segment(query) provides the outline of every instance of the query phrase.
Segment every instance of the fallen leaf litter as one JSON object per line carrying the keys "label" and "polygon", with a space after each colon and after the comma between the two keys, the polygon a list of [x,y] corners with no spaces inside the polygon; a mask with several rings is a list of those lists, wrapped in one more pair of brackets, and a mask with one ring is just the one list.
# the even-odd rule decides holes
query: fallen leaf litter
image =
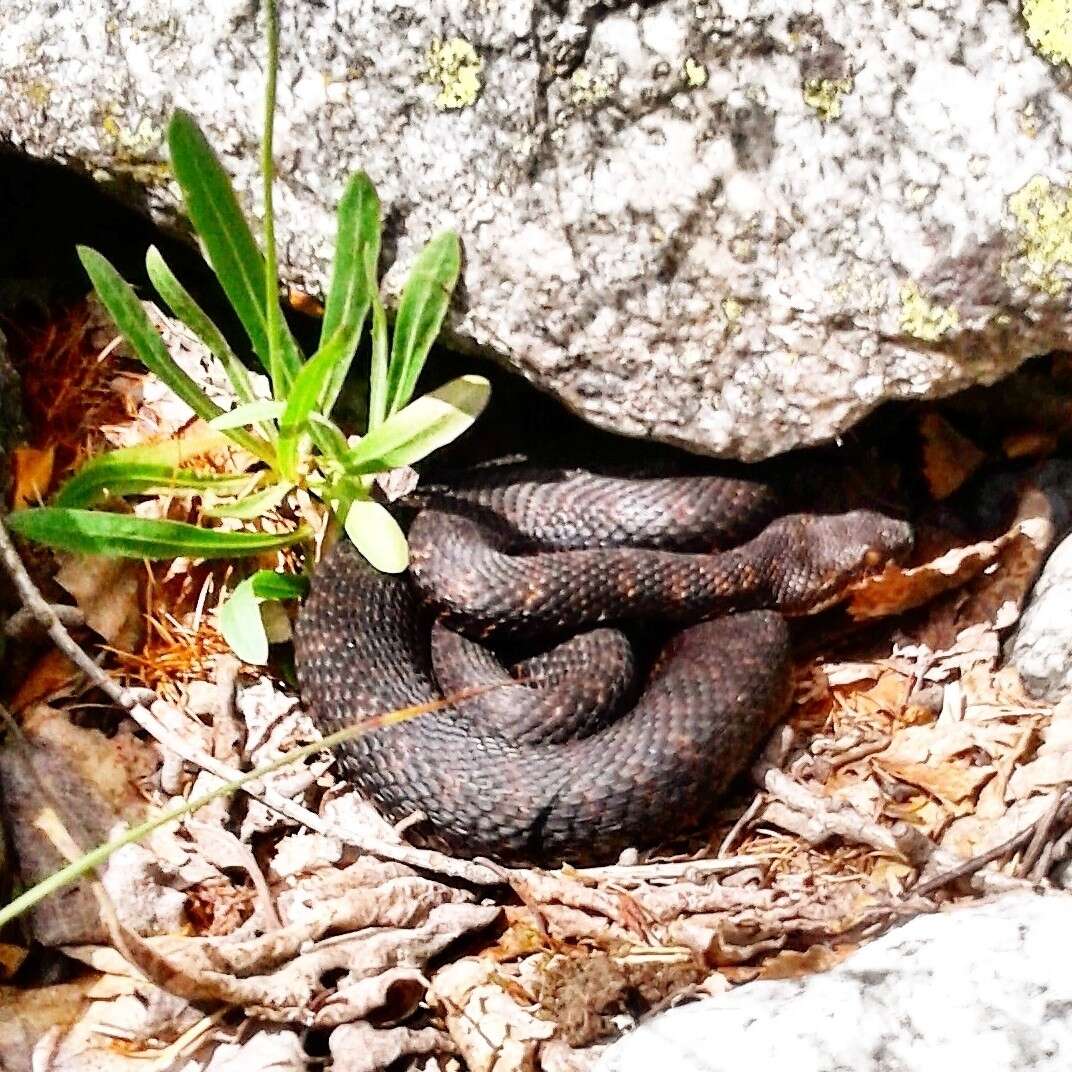
{"label": "fallen leaf litter", "polygon": [[[74,983],[3,994],[17,1014],[0,1022],[0,1054],[32,1051],[39,1068],[144,1068],[304,1067],[309,1037],[321,1035],[337,1070],[464,1067],[481,1072],[590,1067],[604,1042],[648,1010],[758,978],[782,978],[826,969],[890,922],[944,902],[1038,882],[1067,845],[1072,806],[1072,705],[1033,702],[1001,662],[1001,649],[1055,533],[1047,498],[1028,484],[1011,527],[997,537],[938,551],[920,566],[891,570],[850,593],[851,616],[890,619],[841,658],[813,658],[799,665],[794,709],[700,851],[666,860],[628,860],[603,868],[505,871],[416,850],[335,777],[327,754],[273,774],[251,795],[225,797],[112,857],[98,875],[57,894],[32,913],[33,936],[93,970]],[[58,579],[97,636],[91,644],[142,716],[117,713],[63,654],[46,649],[8,702],[19,714],[24,748],[7,748],[0,761],[9,824],[27,885],[123,827],[317,737],[288,687],[233,660],[212,624],[225,573],[180,562],[166,572],[70,565]],[[93,312],[50,332],[40,376],[90,383],[85,422],[74,421],[59,392],[46,413],[59,439],[31,443],[15,491],[31,502],[106,440],[124,444],[178,431],[190,421],[152,378],[136,374],[110,339],[94,341]],[[922,427],[924,472],[936,499],[947,498],[983,464],[978,450],[933,413]],[[187,339],[180,347],[201,380],[216,381]],[[0,946],[0,973],[16,969],[26,951]],[[49,398],[48,387],[29,378],[31,400]],[[37,998],[54,1003],[49,1017],[28,1007]],[[1015,846],[983,867],[977,862],[1005,844]],[[192,509],[189,500],[171,500],[167,515]]]}

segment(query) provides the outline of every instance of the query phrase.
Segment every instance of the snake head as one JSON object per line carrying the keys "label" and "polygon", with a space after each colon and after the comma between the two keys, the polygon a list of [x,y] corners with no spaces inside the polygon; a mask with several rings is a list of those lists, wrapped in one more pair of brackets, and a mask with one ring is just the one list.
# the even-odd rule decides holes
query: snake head
{"label": "snake head", "polygon": [[889,564],[905,557],[913,547],[913,530],[908,523],[868,510],[855,510],[838,515],[794,515],[780,519],[772,527],[785,525],[786,552],[780,579],[780,609],[789,614],[813,613],[838,603],[851,583],[881,571]]}

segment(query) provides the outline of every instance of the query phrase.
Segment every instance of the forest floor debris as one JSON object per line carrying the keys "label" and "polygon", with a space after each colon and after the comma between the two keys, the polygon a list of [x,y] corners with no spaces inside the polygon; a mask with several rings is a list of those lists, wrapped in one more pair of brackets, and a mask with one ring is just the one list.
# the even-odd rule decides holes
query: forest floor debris
{"label": "forest floor debris", "polygon": [[[329,1054],[337,1072],[395,1067],[502,1072],[590,1068],[605,1041],[652,1010],[759,978],[784,978],[830,968],[868,937],[903,917],[1006,888],[1037,886],[1072,847],[1072,702],[1035,703],[1000,657],[1056,529],[1048,499],[1027,479],[1019,485],[1017,511],[1003,532],[965,541],[925,533],[922,559],[858,587],[848,604],[851,618],[880,623],[842,640],[836,653],[801,659],[791,717],[729,799],[706,843],[675,846],[676,854],[585,869],[504,869],[415,849],[338,778],[323,751],[215,802],[113,855],[97,876],[54,895],[0,945],[0,978],[18,976],[31,946],[60,951],[69,981],[7,987],[0,1005],[0,1057],[14,1069],[170,1069],[305,1068],[310,1053]],[[12,625],[30,653],[4,700],[19,720],[19,741],[0,755],[6,821],[27,884],[130,825],[318,738],[284,676],[243,666],[229,653],[214,623],[223,575],[192,561],[162,571],[100,562],[65,564],[57,575],[31,560],[36,585],[23,600],[61,646],[35,643],[26,615]],[[191,418],[112,343],[90,309],[21,341],[34,437],[16,464],[14,496],[35,502],[104,441],[125,445],[180,430]],[[925,478],[938,501],[985,469],[984,453],[933,411],[920,426]]]}

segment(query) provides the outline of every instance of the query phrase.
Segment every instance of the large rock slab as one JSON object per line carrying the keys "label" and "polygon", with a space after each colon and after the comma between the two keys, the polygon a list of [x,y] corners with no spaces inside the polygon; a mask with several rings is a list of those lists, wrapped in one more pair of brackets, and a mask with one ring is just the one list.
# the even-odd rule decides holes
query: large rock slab
{"label": "large rock slab", "polygon": [[1016,669],[1029,693],[1037,698],[1056,703],[1072,695],[1072,535],[1067,535],[1072,527],[1072,461],[1058,457],[1045,463],[1035,477],[1035,483],[1045,494],[1051,510],[1057,544],[1047,559],[1035,584],[1016,630],[1006,646],[1007,662]]}
{"label": "large rock slab", "polygon": [[[996,378],[1029,355],[1072,342],[1072,110],[1058,4],[936,0],[926,5],[880,0],[862,11],[834,0],[668,0],[645,4],[598,0],[501,0],[495,4],[340,0],[331,4],[285,4],[278,146],[280,227],[287,278],[317,293],[322,289],[332,245],[332,206],[350,170],[367,168],[387,205],[395,289],[417,245],[441,227],[456,226],[465,243],[464,283],[451,324],[457,341],[498,355],[596,424],[713,453],[757,457],[834,436],[885,399],[935,395]],[[162,152],[163,127],[173,105],[198,114],[246,198],[253,202],[263,46],[253,4],[238,0],[206,4],[135,0],[6,0],[0,7],[0,136],[31,155],[71,161],[173,221],[177,204]]]}
{"label": "large rock slab", "polygon": [[1022,617],[1021,623],[1009,647],[1009,661],[1018,671],[1028,691],[1037,698],[1057,702],[1072,694],[1072,536],[1066,536],[1051,555],[1035,587],[1029,604]]}
{"label": "large rock slab", "polygon": [[607,1050],[595,1072],[738,1072],[742,1069],[790,1069],[801,1072],[855,1069],[865,1072],[944,1072],[971,1068],[996,1072],[1058,1072],[1067,1068],[1072,1046],[1072,975],[1067,971],[1072,895],[1014,895],[989,904],[919,917],[878,939],[829,972],[797,980],[751,983],[727,994],[661,1014]]}

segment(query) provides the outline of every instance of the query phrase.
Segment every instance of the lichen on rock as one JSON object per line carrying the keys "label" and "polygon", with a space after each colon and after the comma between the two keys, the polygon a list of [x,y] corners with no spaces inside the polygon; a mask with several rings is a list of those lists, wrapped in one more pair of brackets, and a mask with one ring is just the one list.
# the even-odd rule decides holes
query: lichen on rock
{"label": "lichen on rock", "polygon": [[1022,9],[1022,16],[1026,25],[1028,38],[1043,56],[1053,63],[1072,64],[1072,2],[1068,0],[1025,0]]}
{"label": "lichen on rock", "polygon": [[805,103],[814,110],[825,123],[840,117],[842,108],[842,97],[852,90],[853,82],[852,78],[809,78],[804,82],[803,95]]}
{"label": "lichen on rock", "polygon": [[[837,0],[766,0],[722,5],[683,0],[637,5],[505,0],[493,5],[427,0],[425,4],[283,5],[276,212],[284,282],[319,296],[330,275],[337,195],[356,168],[373,176],[385,207],[385,246],[396,255],[384,288],[393,303],[417,250],[439,229],[455,227],[464,243],[464,280],[448,328],[458,343],[498,358],[596,425],[713,454],[755,458],[835,437],[887,399],[931,397],[1000,378],[1032,355],[1072,347],[1068,197],[1072,142],[1066,67],[1041,56],[1061,51],[1068,0],[1035,0],[1024,7],[973,0],[927,6],[877,0],[864,20]],[[256,151],[263,42],[254,6],[196,5],[170,16],[132,0],[71,0],[53,10],[30,0],[4,0],[0,19],[0,138],[32,155],[123,178],[117,190],[173,228],[184,229],[175,190],[153,171],[164,155],[147,142],[177,104],[195,113],[247,204],[260,204]]]}
{"label": "lichen on rock", "polygon": [[1011,275],[1019,264],[1024,281],[1057,298],[1066,292],[1072,283],[1072,189],[1054,184],[1046,176],[1036,175],[1008,198],[1008,209],[1014,221],[1019,245],[1014,259],[1006,265],[1006,274]]}
{"label": "lichen on rock", "polygon": [[425,81],[441,87],[435,102],[438,108],[445,109],[460,109],[470,106],[478,99],[482,86],[480,75],[484,66],[471,43],[459,36],[445,41],[436,41],[429,48],[426,55]]}
{"label": "lichen on rock", "polygon": [[934,342],[956,331],[960,323],[960,318],[956,308],[932,303],[926,299],[914,281],[909,281],[901,285],[900,291],[901,311],[901,326],[905,333],[923,341]]}

